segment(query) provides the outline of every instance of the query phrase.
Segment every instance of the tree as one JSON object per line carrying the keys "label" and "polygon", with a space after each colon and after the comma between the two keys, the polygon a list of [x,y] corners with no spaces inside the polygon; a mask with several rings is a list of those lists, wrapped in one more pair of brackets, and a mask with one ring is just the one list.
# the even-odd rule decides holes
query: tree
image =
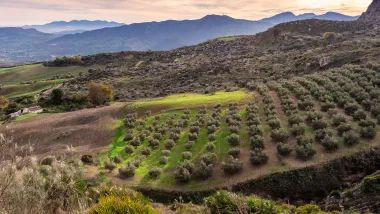
{"label": "tree", "polygon": [[90,100],[91,103],[95,105],[101,105],[105,103],[106,101],[110,101],[113,100],[114,96],[113,94],[114,92],[112,87],[110,86],[99,83],[89,83],[88,88],[89,86],[89,92],[88,96]]}
{"label": "tree", "polygon": [[0,96],[0,109],[4,109],[4,108],[8,107],[9,102],[8,99],[7,100],[4,96]]}
{"label": "tree", "polygon": [[51,100],[53,104],[54,105],[58,105],[62,104],[63,98],[62,100],[63,96],[63,92],[62,89],[56,88],[58,89],[54,89],[52,92],[51,96]]}

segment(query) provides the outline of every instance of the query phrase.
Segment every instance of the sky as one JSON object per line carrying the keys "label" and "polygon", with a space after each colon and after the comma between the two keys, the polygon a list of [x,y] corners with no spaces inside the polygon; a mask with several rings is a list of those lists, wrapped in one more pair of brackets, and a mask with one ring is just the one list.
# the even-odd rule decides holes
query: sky
{"label": "sky", "polygon": [[102,20],[115,21],[127,24],[152,21],[160,21],[172,19],[176,20],[191,19],[198,19],[206,15],[213,14],[221,15],[224,14],[236,18],[253,20],[257,20],[271,16],[279,13],[288,11],[298,14],[312,12],[320,14],[330,11],[338,12],[350,15],[359,15],[364,12],[372,0],[232,0],[129,0],[0,0],[0,26],[18,26],[36,24],[43,24],[55,21],[61,21],[80,20],[84,19],[91,20]]}

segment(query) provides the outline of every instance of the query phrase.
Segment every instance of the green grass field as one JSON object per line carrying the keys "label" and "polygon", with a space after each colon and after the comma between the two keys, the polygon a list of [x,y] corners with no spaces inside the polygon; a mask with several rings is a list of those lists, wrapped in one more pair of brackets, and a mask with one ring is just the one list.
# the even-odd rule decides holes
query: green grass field
{"label": "green grass field", "polygon": [[[57,67],[46,67],[41,64],[36,64],[34,65],[26,65],[9,68],[0,68],[0,84],[3,85],[3,89],[0,90],[0,94],[8,98],[12,98],[24,96],[37,94],[44,90],[54,87],[54,85],[61,83],[68,79],[51,80],[47,80],[57,76],[71,74],[71,75],[78,76],[80,72],[87,73],[89,67],[79,66]],[[29,82],[32,81],[37,81],[32,84],[19,84],[22,82]]]}

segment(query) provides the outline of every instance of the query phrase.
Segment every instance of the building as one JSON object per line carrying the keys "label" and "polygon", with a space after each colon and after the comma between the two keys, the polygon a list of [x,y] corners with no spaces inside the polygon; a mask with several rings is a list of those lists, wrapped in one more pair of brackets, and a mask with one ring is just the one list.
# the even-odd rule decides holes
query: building
{"label": "building", "polygon": [[25,108],[18,111],[14,113],[12,113],[8,116],[12,119],[14,119],[22,115],[28,114],[33,113],[31,114],[42,113],[43,111],[43,109],[39,106],[35,106],[33,107]]}

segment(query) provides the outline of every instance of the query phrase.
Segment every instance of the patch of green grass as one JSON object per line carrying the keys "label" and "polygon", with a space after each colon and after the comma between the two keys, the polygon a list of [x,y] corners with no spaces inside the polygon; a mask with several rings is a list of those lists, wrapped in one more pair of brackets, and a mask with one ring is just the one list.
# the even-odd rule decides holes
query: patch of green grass
{"label": "patch of green grass", "polygon": [[6,97],[7,98],[13,98],[18,97],[29,96],[37,94],[44,90],[50,89],[56,85],[64,82],[68,80],[64,79],[60,79],[62,80],[54,80],[37,82],[32,84],[28,84],[10,85],[5,85],[1,91],[0,89],[0,95],[2,95]]}
{"label": "patch of green grass", "polygon": [[31,118],[44,114],[47,114],[45,113],[40,113],[36,114],[32,113],[34,114],[26,114],[16,118],[16,121],[21,121]]}
{"label": "patch of green grass", "polygon": [[253,98],[253,93],[248,93],[244,91],[236,91],[234,92],[217,92],[214,94],[202,94],[188,93],[168,96],[164,98],[157,99],[149,101],[138,101],[128,106],[128,108],[136,109],[141,108],[149,108],[164,107],[168,109],[177,109],[186,108],[204,105],[214,105],[218,103],[223,104],[231,103],[236,102],[246,101]]}
{"label": "patch of green grass", "polygon": [[229,36],[231,37],[223,37],[216,39],[219,41],[232,41],[238,38],[239,37],[233,36]]}

